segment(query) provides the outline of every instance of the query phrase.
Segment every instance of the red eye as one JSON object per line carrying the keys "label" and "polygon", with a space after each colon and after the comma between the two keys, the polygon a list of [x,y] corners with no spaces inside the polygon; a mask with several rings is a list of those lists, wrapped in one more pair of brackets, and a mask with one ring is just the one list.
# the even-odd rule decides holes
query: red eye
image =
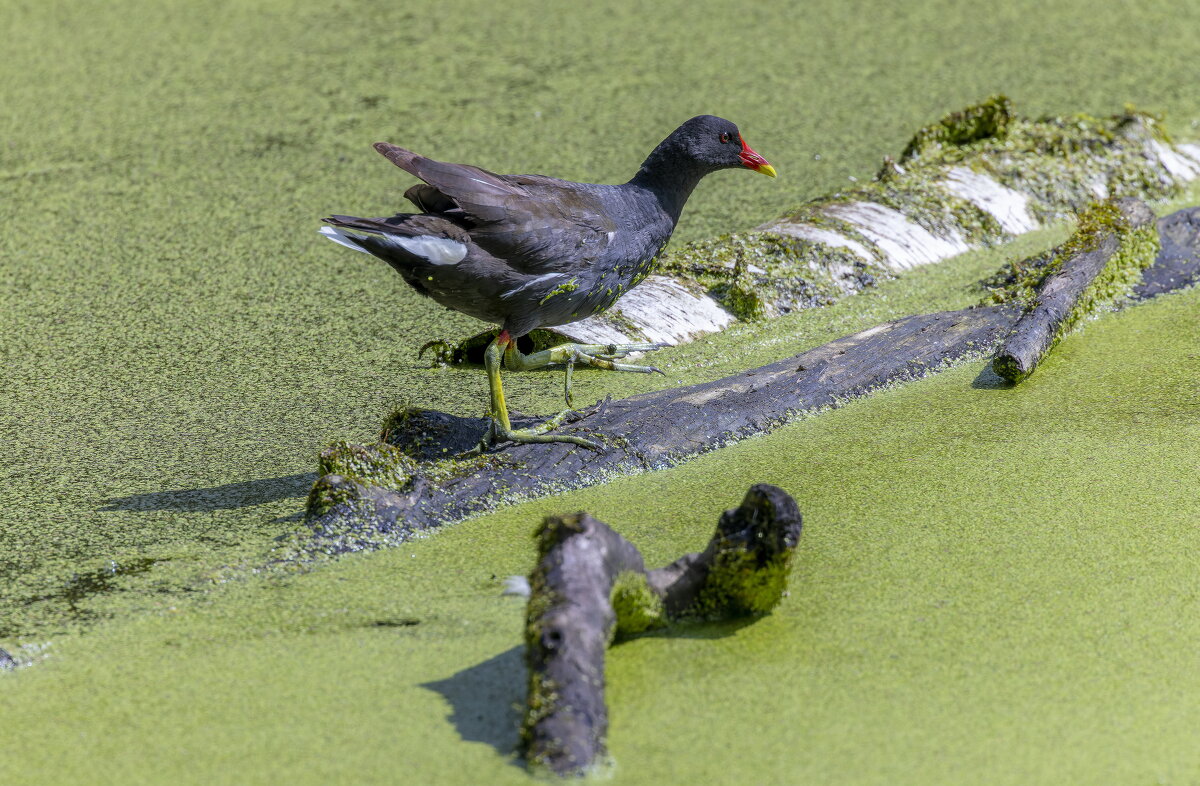
{"label": "red eye", "polygon": [[721,143],[728,143],[730,140],[730,136],[728,133],[722,132],[719,137]]}

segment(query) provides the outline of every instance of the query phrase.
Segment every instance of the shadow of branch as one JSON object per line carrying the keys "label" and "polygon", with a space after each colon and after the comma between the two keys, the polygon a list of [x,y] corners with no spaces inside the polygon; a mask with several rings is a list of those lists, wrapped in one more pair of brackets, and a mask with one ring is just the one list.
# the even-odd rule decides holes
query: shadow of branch
{"label": "shadow of branch", "polygon": [[106,500],[108,504],[99,510],[106,511],[210,511],[242,508],[280,500],[305,496],[318,476],[312,472],[234,483],[205,488],[172,490],[144,493]]}
{"label": "shadow of branch", "polygon": [[442,680],[426,683],[420,686],[441,694],[453,707],[449,718],[464,741],[486,743],[502,755],[514,755],[517,747],[522,704],[525,697],[526,675],[523,657],[523,646],[517,646]]}

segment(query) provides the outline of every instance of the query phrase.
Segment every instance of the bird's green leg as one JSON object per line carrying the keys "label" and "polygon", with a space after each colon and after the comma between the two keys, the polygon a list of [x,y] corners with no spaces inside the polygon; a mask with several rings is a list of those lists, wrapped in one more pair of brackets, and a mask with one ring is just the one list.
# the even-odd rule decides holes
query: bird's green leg
{"label": "bird's green leg", "polygon": [[572,384],[572,376],[575,363],[575,359],[572,357],[567,360],[565,367],[564,384],[564,397],[567,406],[573,409]]}
{"label": "bird's green leg", "polygon": [[537,443],[566,442],[596,449],[600,446],[579,436],[546,434],[560,425],[571,411],[566,411],[532,428],[526,429],[513,429],[508,414],[501,382],[500,371],[505,348],[514,344],[506,330],[488,345],[484,355],[484,364],[488,378],[491,402],[490,414],[493,422],[478,449],[483,449],[493,442],[511,441],[521,443]]}

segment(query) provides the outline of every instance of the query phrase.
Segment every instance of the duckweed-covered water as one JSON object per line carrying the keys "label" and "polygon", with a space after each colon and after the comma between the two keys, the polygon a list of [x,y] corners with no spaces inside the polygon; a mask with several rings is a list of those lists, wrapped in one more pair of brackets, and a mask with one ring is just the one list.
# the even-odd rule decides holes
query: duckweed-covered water
{"label": "duckweed-covered water", "polygon": [[[596,3],[571,9],[540,3],[8,3],[0,44],[0,427],[4,500],[0,508],[0,647],[39,665],[0,676],[2,779],[32,782],[461,782],[523,780],[505,761],[519,689],[519,602],[498,596],[498,578],[528,570],[529,531],[543,511],[584,507],[613,522],[659,562],[705,542],[718,514],[755,481],[778,482],[797,495],[809,521],[794,596],[772,617],[742,628],[636,641],[613,652],[610,669],[616,780],[905,782],[1133,780],[1179,781],[1196,767],[1186,743],[1196,686],[1183,667],[1195,645],[1188,553],[1194,471],[1196,296],[1186,294],[1089,325],[1020,389],[973,387],[979,367],[964,367],[676,469],[525,506],[449,529],[406,550],[260,574],[276,537],[292,532],[321,447],[335,438],[367,440],[401,400],[471,415],[484,409],[484,384],[478,369],[426,369],[413,355],[426,339],[467,335],[481,325],[416,298],[392,272],[318,238],[314,219],[330,212],[388,213],[411,181],[369,148],[384,139],[448,160],[604,182],[625,180],[654,144],[686,117],[708,111],[732,118],[782,177],[727,171],[704,181],[685,213],[680,240],[746,228],[871,173],[922,124],[1000,90],[1025,113],[1118,112],[1126,101],[1166,113],[1175,136],[1196,135],[1200,105],[1189,71],[1199,53],[1197,8],[1155,0],[1135,8],[1064,2],[968,6],[958,4]],[[1012,256],[1033,253],[1062,236],[1055,230],[886,285],[828,310],[745,327],[656,357],[668,378],[577,373],[579,399],[705,380],[785,356],[891,317],[974,302],[973,282]],[[556,410],[561,378],[549,373],[506,377],[510,403],[530,413]]]}

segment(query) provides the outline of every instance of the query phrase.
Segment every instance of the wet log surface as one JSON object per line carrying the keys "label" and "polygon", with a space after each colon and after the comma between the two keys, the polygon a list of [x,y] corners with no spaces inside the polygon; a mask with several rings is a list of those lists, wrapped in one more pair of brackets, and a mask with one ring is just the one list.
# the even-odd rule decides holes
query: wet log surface
{"label": "wet log surface", "polygon": [[[319,551],[338,552],[373,548],[522,499],[598,483],[617,475],[660,468],[737,440],[774,429],[798,413],[834,405],[886,385],[920,376],[966,357],[991,352],[1009,335],[1021,312],[1013,306],[993,306],[909,317],[880,325],[775,363],[707,383],[643,394],[601,406],[563,430],[601,438],[606,449],[593,451],[565,444],[503,445],[481,467],[446,480],[417,476],[406,493],[361,485],[331,474],[320,481],[341,488],[345,499],[320,516],[308,518]],[[1200,208],[1191,208],[1159,220],[1163,249],[1134,292],[1135,301],[1183,288],[1200,279]],[[488,425],[483,418],[465,418],[424,410],[413,417],[409,427],[426,439],[419,458],[432,459],[472,447]],[[514,418],[516,427],[539,422],[542,418]]]}
{"label": "wet log surface", "polygon": [[[603,440],[605,448],[598,452],[563,443],[506,446],[497,451],[496,461],[471,474],[435,482],[418,477],[407,494],[374,487],[345,490],[351,501],[338,504],[310,523],[335,551],[369,548],[377,535],[393,539],[489,510],[504,502],[597,483],[615,475],[659,468],[737,440],[778,427],[796,413],[830,406],[893,382],[913,378],[967,356],[988,351],[1008,332],[1020,311],[1004,305],[910,317],[886,323],[776,363],[711,382],[649,393],[607,403],[561,430]],[[459,418],[441,413],[423,412],[412,418],[411,428],[438,434],[437,451],[469,448],[487,427],[483,418]]]}
{"label": "wet log surface", "polygon": [[[1002,377],[1012,382],[1018,382],[1028,376],[1050,349],[1064,328],[1081,297],[1121,247],[1121,236],[1115,228],[1098,237],[1094,248],[1076,253],[1063,259],[1060,269],[1048,276],[1038,289],[1036,296],[1036,306],[1021,316],[993,360],[993,369]],[[1155,219],[1148,206],[1138,200],[1126,199],[1119,202],[1120,212],[1132,230],[1143,227]]]}
{"label": "wet log surface", "polygon": [[1134,300],[1145,300],[1161,294],[1185,288],[1200,281],[1200,207],[1192,207],[1173,213],[1158,220],[1159,235],[1162,247],[1154,265],[1144,271],[1141,282],[1135,286],[1132,296]]}
{"label": "wet log surface", "polygon": [[522,730],[522,749],[528,764],[562,775],[584,774],[604,752],[608,722],[605,698],[604,653],[615,635],[667,627],[682,620],[751,617],[768,612],[781,600],[802,528],[802,517],[793,498],[777,486],[758,484],[750,488],[740,506],[724,512],[705,551],[686,555],[665,568],[647,571],[640,551],[607,525],[585,513],[546,517],[539,533],[539,559],[531,576],[526,629],[527,701]]}
{"label": "wet log surface", "polygon": [[547,768],[558,774],[582,774],[603,752],[608,723],[605,695],[605,652],[614,633],[617,617],[609,597],[618,574],[646,572],[640,551],[604,523],[583,512],[575,516],[546,518],[539,535],[541,556],[530,581],[534,590],[528,605],[525,656],[528,673],[527,701],[521,735],[522,751],[529,764]]}

